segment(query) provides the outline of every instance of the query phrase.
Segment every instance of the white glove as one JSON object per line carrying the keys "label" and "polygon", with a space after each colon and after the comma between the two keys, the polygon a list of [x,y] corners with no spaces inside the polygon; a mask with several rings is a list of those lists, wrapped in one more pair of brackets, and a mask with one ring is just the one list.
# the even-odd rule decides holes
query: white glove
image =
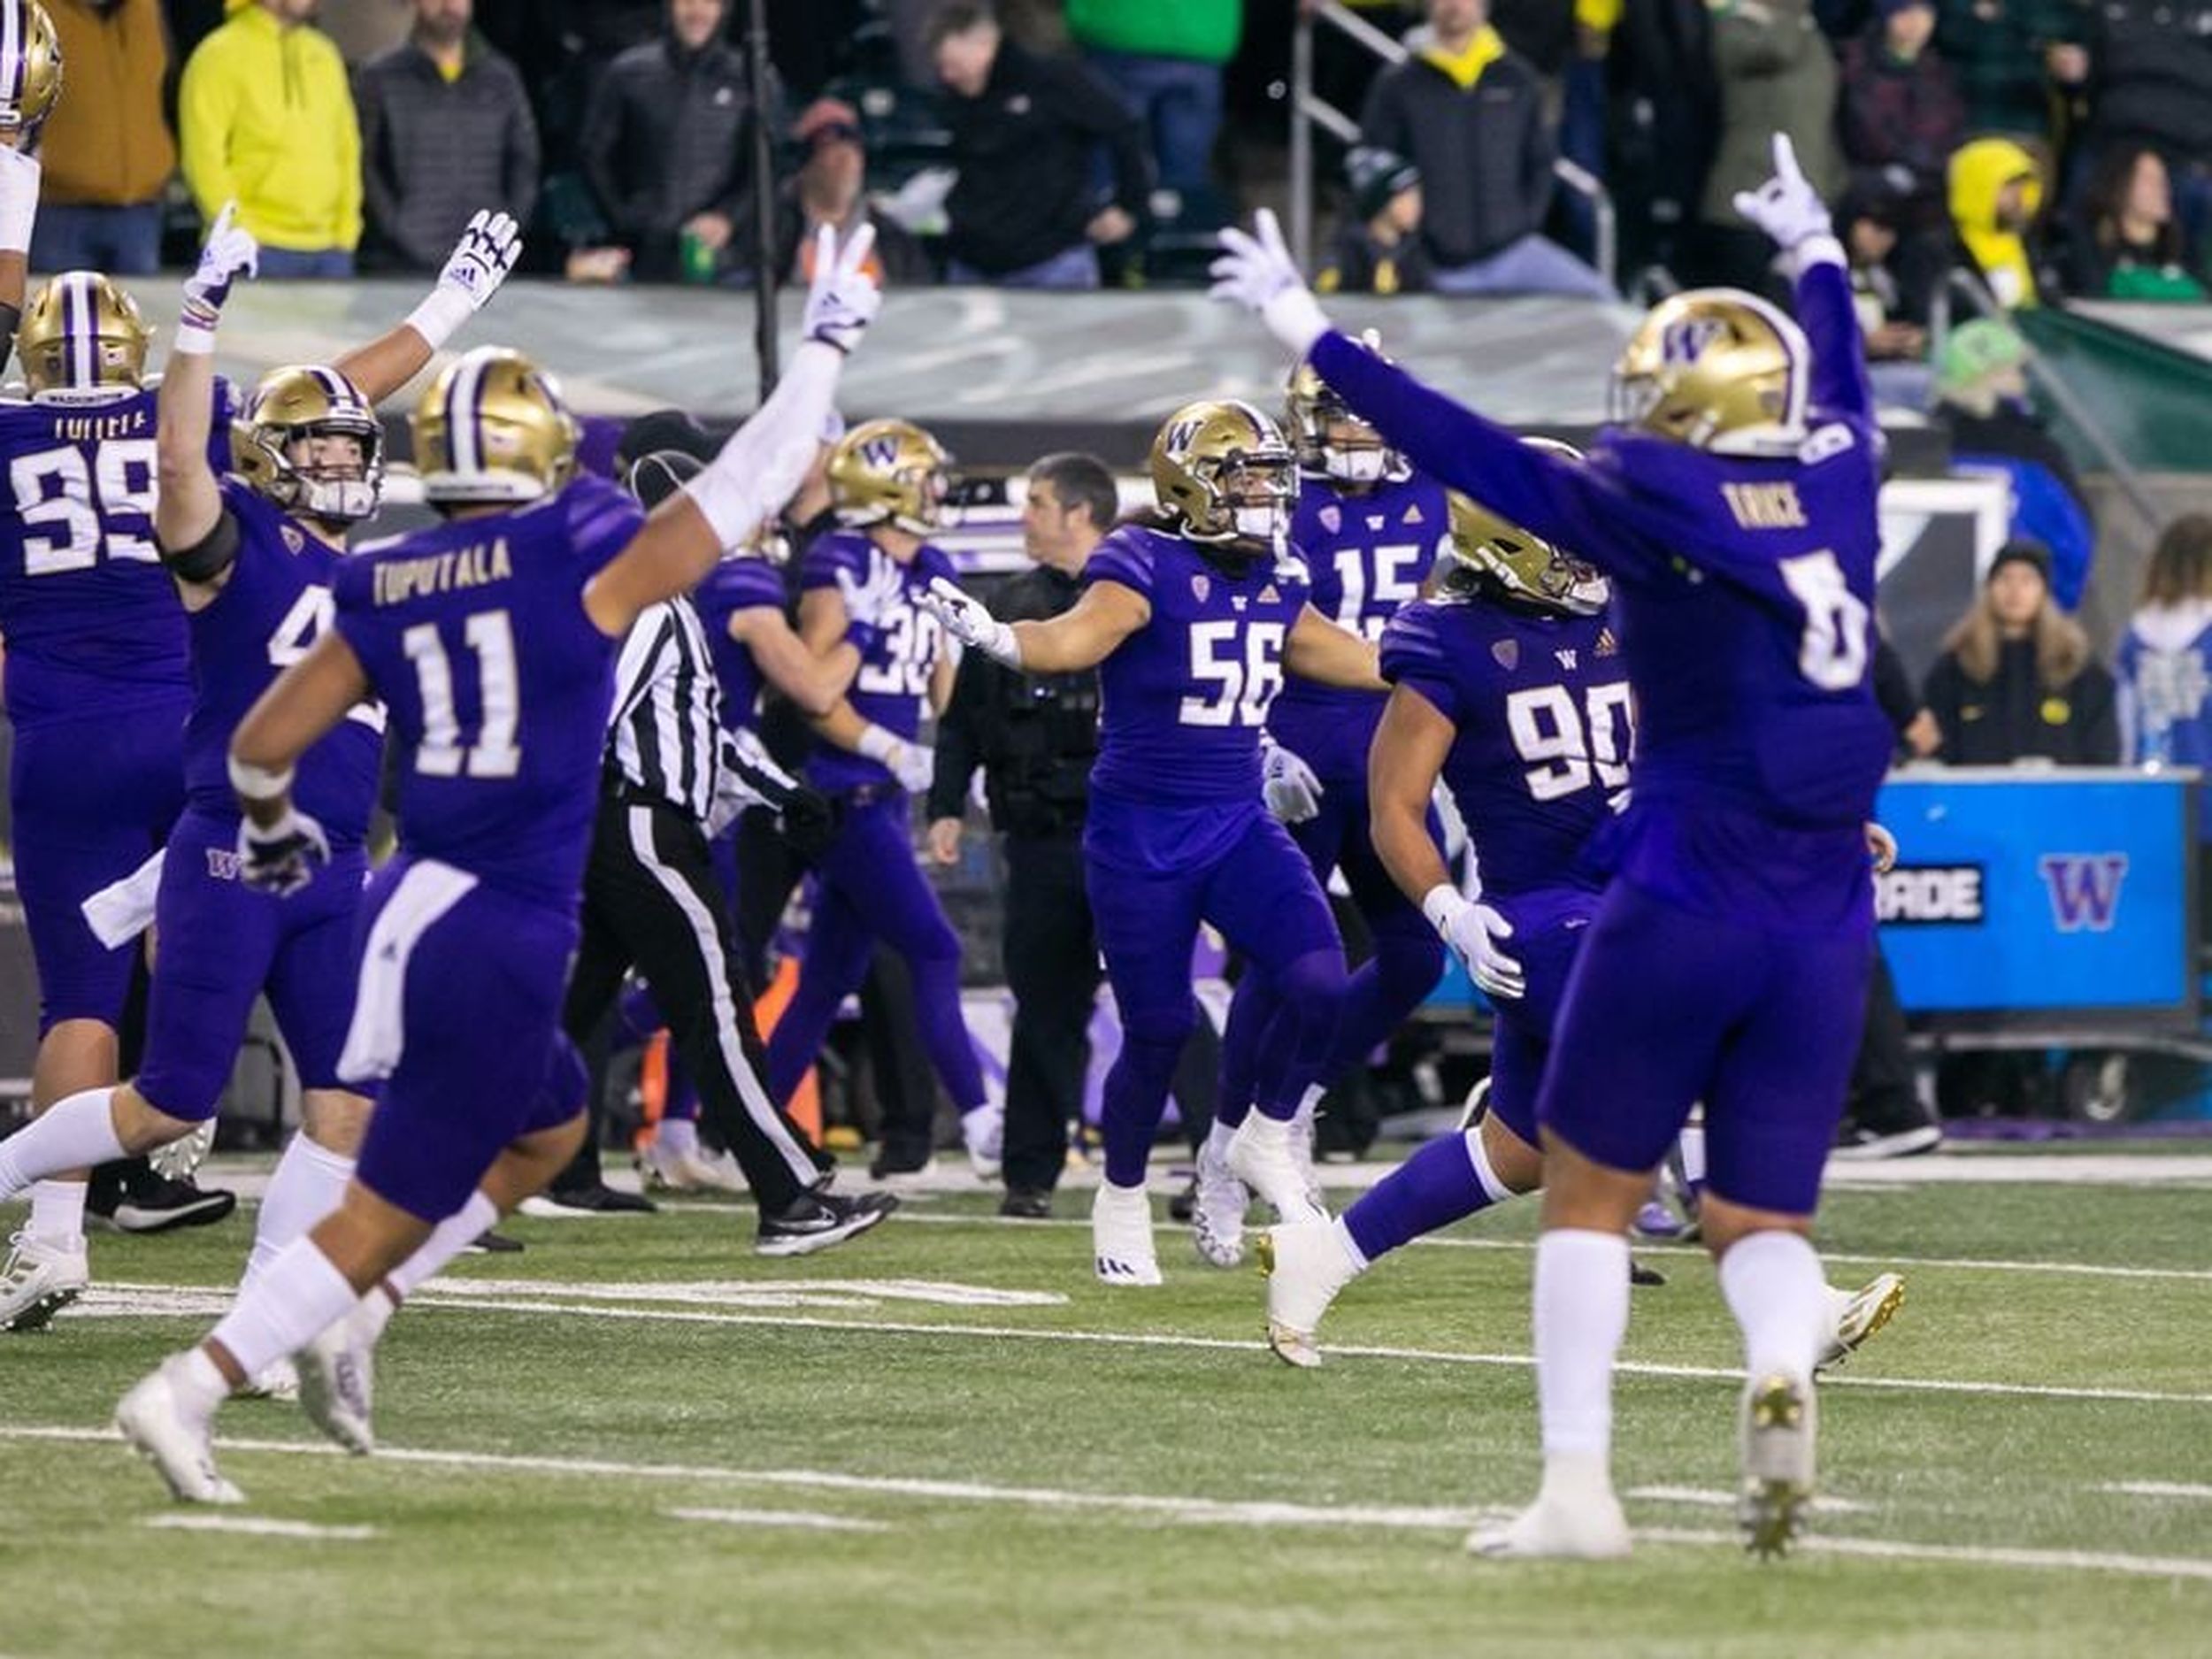
{"label": "white glove", "polygon": [[1285,243],[1272,211],[1263,209],[1256,216],[1256,238],[1230,226],[1218,234],[1223,254],[1209,268],[1215,280],[1210,291],[1212,297],[1237,303],[1256,313],[1284,346],[1302,359],[1330,325],[1305,283]]}
{"label": "white glove", "polygon": [[951,636],[965,646],[980,650],[1005,666],[1018,670],[1022,665],[1020,648],[1010,625],[992,616],[987,608],[946,578],[935,577],[917,600]]}
{"label": "white glove", "polygon": [[836,584],[848,611],[848,637],[864,655],[889,614],[902,603],[905,588],[903,571],[887,557],[876,562],[864,580],[857,580],[848,572],[841,569],[835,572]]}
{"label": "white glove", "polygon": [[519,227],[507,212],[480,210],[472,216],[441,272],[433,291],[406,319],[434,350],[442,348],[453,334],[499,289],[523,251]]}
{"label": "white glove", "polygon": [[41,164],[35,156],[18,149],[0,145],[0,252],[28,253],[40,193]]}
{"label": "white glove", "polygon": [[321,825],[295,806],[288,805],[279,822],[264,829],[250,817],[242,819],[237,843],[241,881],[252,889],[286,898],[304,890],[331,859],[330,848]]}
{"label": "white glove", "polygon": [[911,793],[926,792],[934,779],[934,752],[930,747],[900,738],[879,726],[871,725],[863,732],[856,752],[884,764],[902,787]]}
{"label": "white glove", "polygon": [[236,203],[227,204],[211,229],[194,274],[183,285],[183,301],[172,349],[193,355],[211,355],[213,349],[214,332],[234,282],[240,275],[252,276],[257,273],[258,244],[250,233],[235,224]]}
{"label": "white glove", "polygon": [[1317,775],[1299,755],[1267,739],[1262,738],[1263,796],[1268,813],[1285,825],[1302,824],[1317,815],[1324,787]]}
{"label": "white glove", "polygon": [[849,355],[879,311],[882,295],[864,268],[874,241],[874,227],[864,223],[839,250],[833,228],[825,224],[818,233],[813,277],[803,310],[803,330],[805,340],[823,342]]}
{"label": "white glove", "polygon": [[1492,907],[1467,899],[1454,887],[1440,883],[1424,898],[1423,911],[1441,938],[1461,957],[1476,986],[1492,999],[1517,1000],[1525,994],[1525,979],[1519,963],[1501,951],[1496,941],[1512,937],[1513,926]]}
{"label": "white glove", "polygon": [[1736,193],[1732,203],[1740,216],[1774,242],[1796,266],[1829,258],[1840,264],[1843,253],[1834,234],[1829,209],[1801,173],[1789,136],[1777,133],[1772,141],[1774,174],[1755,191]]}

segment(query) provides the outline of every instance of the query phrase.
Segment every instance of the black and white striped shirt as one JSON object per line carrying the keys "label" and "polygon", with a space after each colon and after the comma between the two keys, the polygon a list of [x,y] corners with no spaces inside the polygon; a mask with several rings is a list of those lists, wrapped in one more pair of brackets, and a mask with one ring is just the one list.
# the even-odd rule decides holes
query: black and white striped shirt
{"label": "black and white striped shirt", "polygon": [[616,669],[616,696],[608,739],[607,761],[609,771],[632,789],[663,801],[704,825],[713,803],[720,733],[720,693],[702,623],[689,602],[680,598],[655,604],[641,613],[624,643]]}

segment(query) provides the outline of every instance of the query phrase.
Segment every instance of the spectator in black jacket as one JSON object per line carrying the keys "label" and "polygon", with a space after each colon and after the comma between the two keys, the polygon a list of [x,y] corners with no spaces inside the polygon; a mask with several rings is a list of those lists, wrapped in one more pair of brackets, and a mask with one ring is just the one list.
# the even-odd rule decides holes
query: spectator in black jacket
{"label": "spectator in black jacket", "polygon": [[409,42],[365,64],[358,75],[356,101],[361,124],[365,206],[375,256],[411,270],[436,271],[477,210],[501,207],[526,227],[534,214],[539,180],[539,137],[523,83],[515,67],[472,29],[472,0],[416,0],[414,29]]}
{"label": "spectator in black jacket", "polygon": [[[1150,176],[1144,130],[1115,91],[1074,59],[1033,53],[1005,36],[991,8],[979,0],[950,0],[933,18],[928,36],[934,66],[946,88],[958,179],[948,199],[948,280],[1016,288],[1094,288],[1100,281],[1096,248],[1122,242],[1134,234],[1147,209]],[[1110,204],[1099,204],[1092,182],[1093,155],[1102,143],[1110,150],[1115,185]]]}
{"label": "spectator in black jacket", "polygon": [[1546,118],[1542,86],[1533,68],[1509,50],[1486,19],[1486,0],[1430,0],[1428,27],[1408,38],[1414,56],[1381,73],[1371,87],[1360,126],[1363,144],[1410,158],[1423,182],[1423,238],[1433,267],[1432,287],[1452,295],[1541,290],[1609,299],[1612,291],[1596,272],[1540,234],[1550,202],[1555,145]]}
{"label": "spectator in black jacket", "polygon": [[1346,169],[1351,193],[1348,213],[1314,276],[1316,292],[1371,292],[1384,296],[1428,289],[1431,275],[1425,250],[1419,236],[1423,202],[1418,171],[1409,160],[1386,151],[1358,145],[1347,157]]}
{"label": "spectator in black jacket", "polygon": [[1924,702],[1941,733],[1940,759],[1949,764],[2002,765],[2036,757],[2065,765],[2114,765],[2120,753],[2115,683],[2109,671],[2093,660],[2085,634],[2050,598],[2048,555],[2039,543],[2016,540],[2001,549],[1976,601],[1947,638],[1945,649],[1926,679]]}
{"label": "spectator in black jacket", "polygon": [[2092,12],[2094,22],[2087,50],[2092,107],[2085,142],[2093,157],[2121,147],[2147,147],[2158,150],[2169,166],[2185,235],[2192,245],[2205,235],[2212,212],[2212,0],[2108,0]]}
{"label": "spectator in black jacket", "polygon": [[[631,273],[644,280],[735,279],[757,268],[753,183],[757,122],[749,65],[743,53],[723,40],[726,0],[669,0],[667,28],[661,38],[623,52],[613,60],[592,96],[580,144],[586,175],[618,241],[632,252]],[[784,126],[779,109],[765,112],[772,133]],[[694,265],[686,273],[684,247],[688,241]],[[781,101],[771,75],[771,101]]]}

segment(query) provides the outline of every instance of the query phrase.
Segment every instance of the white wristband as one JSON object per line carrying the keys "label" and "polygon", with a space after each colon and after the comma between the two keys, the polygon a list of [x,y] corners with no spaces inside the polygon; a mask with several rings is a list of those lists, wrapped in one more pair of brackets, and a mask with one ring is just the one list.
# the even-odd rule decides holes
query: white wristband
{"label": "white wristband", "polygon": [[1840,267],[1847,266],[1847,256],[1840,242],[1832,233],[1824,232],[1807,238],[1789,250],[1788,257],[1793,277],[1816,265],[1832,265]]}
{"label": "white wristband", "polygon": [[229,780],[234,791],[244,800],[259,803],[278,799],[289,790],[295,776],[295,769],[288,766],[278,772],[242,760],[233,753],[227,758],[227,764]]}
{"label": "white wristband", "polygon": [[856,753],[882,764],[887,764],[890,757],[902,746],[903,741],[879,726],[870,724],[864,728],[856,746]]}
{"label": "white wristband", "polygon": [[404,319],[429,345],[434,351],[442,349],[447,341],[473,315],[475,308],[468,296],[459,288],[441,283]]}
{"label": "white wristband", "polygon": [[1468,902],[1459,891],[1448,883],[1440,883],[1429,889],[1421,901],[1422,912],[1438,934],[1448,940],[1451,922],[1468,906]]}
{"label": "white wristband", "polygon": [[186,356],[212,356],[216,349],[216,334],[214,330],[180,319],[173,332],[171,347],[173,353]]}

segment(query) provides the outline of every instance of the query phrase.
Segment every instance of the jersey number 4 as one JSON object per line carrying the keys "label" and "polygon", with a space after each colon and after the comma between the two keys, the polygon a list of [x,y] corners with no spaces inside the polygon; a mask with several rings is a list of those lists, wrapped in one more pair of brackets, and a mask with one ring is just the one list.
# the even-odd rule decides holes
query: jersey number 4
{"label": "jersey number 4", "polygon": [[[1284,680],[1281,661],[1287,631],[1282,623],[1242,624],[1230,619],[1194,623],[1190,628],[1190,676],[1210,695],[1185,695],[1179,707],[1179,722],[1187,726],[1260,726]],[[1233,656],[1240,633],[1242,636],[1242,658]]]}
{"label": "jersey number 4", "polygon": [[1625,682],[1590,687],[1581,709],[1567,687],[1558,684],[1512,692],[1505,703],[1508,726],[1520,758],[1530,764],[1525,777],[1532,798],[1540,803],[1556,800],[1588,787],[1594,778],[1609,792],[1628,785],[1633,738],[1631,692]]}
{"label": "jersey number 4", "polygon": [[149,521],[154,507],[157,469],[156,449],[153,440],[117,440],[98,444],[89,462],[81,448],[64,447],[15,457],[10,467],[10,485],[24,527],[25,574],[33,577],[93,568],[104,549],[109,558],[153,563],[158,553],[150,537],[117,527],[117,520]]}
{"label": "jersey number 4", "polygon": [[1806,611],[1806,623],[1800,644],[1799,668],[1805,680],[1824,691],[1847,691],[1860,685],[1868,663],[1870,607],[1850,591],[1832,551],[1823,549],[1780,561],[1778,568],[1790,592]]}
{"label": "jersey number 4", "polygon": [[502,610],[470,614],[464,626],[464,637],[478,664],[480,718],[472,743],[464,749],[450,661],[436,624],[424,623],[409,627],[401,637],[405,655],[415,666],[422,706],[423,736],[416,755],[416,769],[426,776],[506,778],[517,775],[522,759],[516,741],[519,720],[519,683],[510,612]]}

